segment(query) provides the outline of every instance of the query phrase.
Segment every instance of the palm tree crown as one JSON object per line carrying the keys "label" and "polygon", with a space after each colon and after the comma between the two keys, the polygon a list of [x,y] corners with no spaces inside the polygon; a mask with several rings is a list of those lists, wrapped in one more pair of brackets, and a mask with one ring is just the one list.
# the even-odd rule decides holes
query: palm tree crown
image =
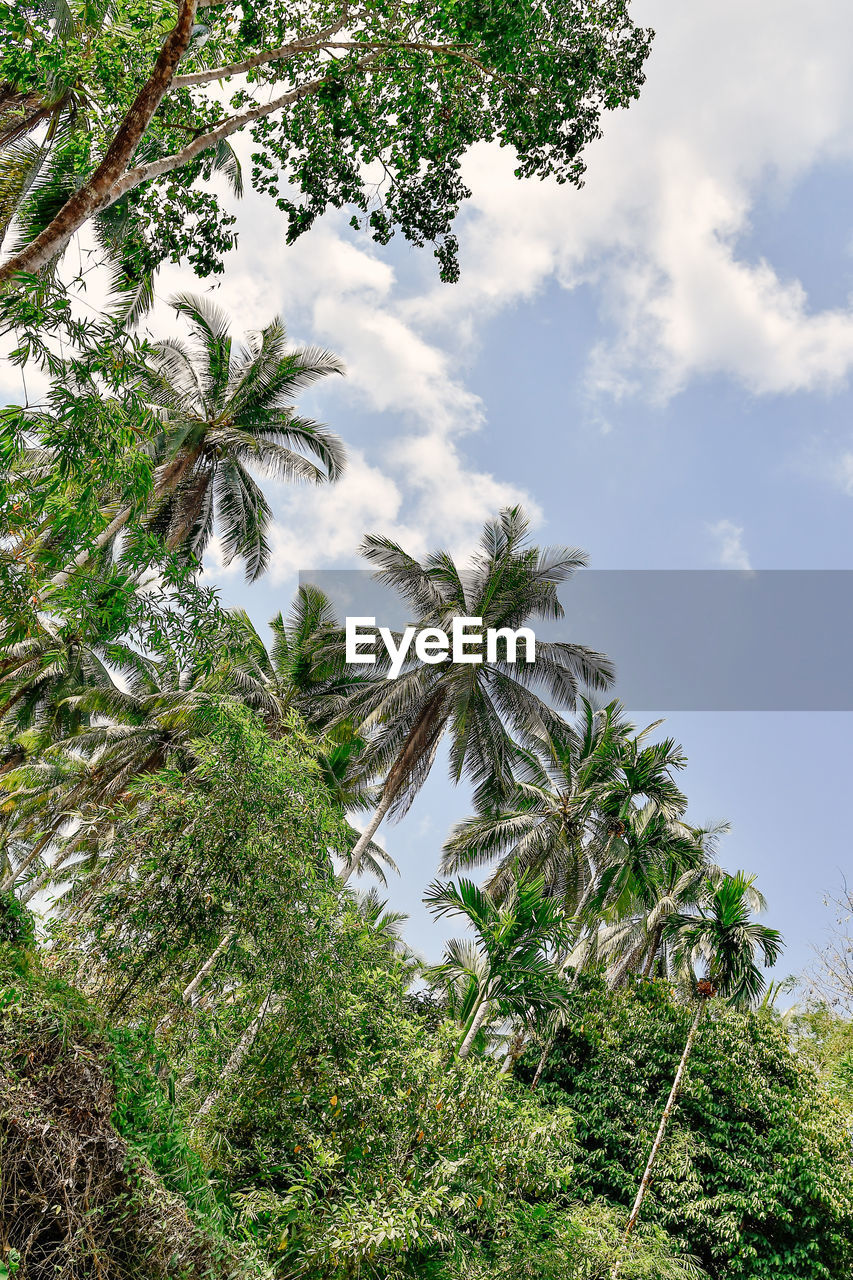
{"label": "palm tree crown", "polygon": [[251,473],[253,469],[278,480],[320,482],[337,480],[346,460],[341,440],[321,424],[297,414],[291,399],[329,374],[343,372],[336,357],[317,347],[289,350],[284,325],[279,319],[247,337],[245,345],[236,349],[225,314],[208,300],[181,294],[172,301],[176,311],[190,322],[191,342],[169,339],[156,344],[147,377],[149,392],[162,424],[155,481],[155,509],[150,523],[171,548],[183,547],[201,557],[218,524],[226,564],[237,555],[245,560],[247,577],[252,581],[262,573],[270,556],[267,533],[272,511]]}
{"label": "palm tree crown", "polygon": [[[574,707],[581,685],[600,690],[609,684],[614,671],[607,657],[580,644],[536,640],[535,660],[529,660],[522,648],[511,663],[505,641],[500,641],[495,660],[461,665],[448,661],[429,665],[410,658],[395,681],[373,681],[354,695],[350,710],[372,734],[363,762],[384,779],[381,802],[364,836],[369,840],[385,813],[404,814],[431,769],[442,737],[448,732],[450,773],[455,783],[465,775],[485,793],[506,795],[512,787],[519,746],[533,749],[545,739],[563,740],[570,730],[558,709]],[[362,542],[362,552],[376,567],[376,578],[396,589],[413,611],[418,626],[450,630],[454,616],[480,618],[484,628],[516,630],[534,618],[551,619],[564,616],[556,589],[587,561],[583,552],[561,546],[542,550],[529,544],[527,519],[520,508],[509,508],[485,525],[477,551],[466,569],[460,570],[446,551],[433,552],[421,563],[389,539],[370,535]]]}

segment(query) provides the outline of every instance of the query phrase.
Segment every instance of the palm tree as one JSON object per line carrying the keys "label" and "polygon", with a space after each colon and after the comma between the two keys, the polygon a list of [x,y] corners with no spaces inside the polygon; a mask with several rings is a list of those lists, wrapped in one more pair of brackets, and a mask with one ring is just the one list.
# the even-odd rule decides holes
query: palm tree
{"label": "palm tree", "polygon": [[565,739],[543,742],[537,751],[519,752],[518,783],[503,807],[492,808],[487,795],[482,813],[457,825],[444,847],[443,871],[454,871],[460,866],[479,865],[500,858],[487,883],[491,891],[500,894],[503,885],[511,883],[516,868],[528,867],[545,875],[550,892],[561,895],[570,914],[581,915],[613,856],[613,846],[624,834],[625,820],[641,797],[658,812],[678,812],[687,802],[672,780],[671,769],[684,766],[683,753],[670,741],[644,746],[643,741],[657,724],[636,733],[617,700],[598,710],[584,697],[576,724]]}
{"label": "palm tree", "polygon": [[[446,730],[450,735],[450,777],[457,783],[464,775],[493,794],[509,793],[519,744],[530,749],[547,737],[561,741],[569,729],[556,707],[573,709],[581,683],[595,689],[605,688],[614,675],[608,658],[579,644],[537,641],[535,661],[508,662],[505,641],[492,662],[423,664],[411,658],[395,680],[376,681],[354,694],[347,711],[371,735],[363,763],[383,779],[378,805],[353,853],[356,860],[387,814],[402,816],[427,777]],[[556,589],[587,561],[583,552],[563,547],[541,550],[529,544],[527,519],[521,509],[514,506],[485,524],[478,550],[465,570],[460,570],[446,551],[433,552],[421,563],[389,539],[370,535],[363,540],[361,551],[377,568],[375,577],[396,589],[413,610],[419,626],[449,629],[454,616],[481,618],[484,628],[516,630],[534,618],[559,618],[564,615]]]}
{"label": "palm tree", "polygon": [[692,905],[706,888],[709,880],[717,882],[722,874],[710,858],[708,842],[701,831],[663,813],[651,801],[627,816],[624,832],[615,844],[611,864],[603,873],[594,905],[599,915],[610,919],[599,939],[599,948],[613,964],[607,977],[611,988],[620,985],[632,969],[637,970],[659,950],[664,921],[675,909],[673,899],[683,906]]}
{"label": "palm tree", "polygon": [[465,1019],[457,1052],[460,1059],[466,1059],[482,1027],[495,1011],[503,1015],[527,1016],[532,1007],[542,1010],[556,1007],[565,1000],[565,990],[552,956],[564,940],[564,922],[559,906],[547,894],[544,879],[524,872],[500,903],[469,880],[460,879],[459,884],[433,882],[423,900],[436,919],[453,914],[464,916],[473,930],[480,963],[460,966],[460,945],[450,946],[445,963],[430,971],[432,979],[448,979],[458,987],[460,978],[468,980],[463,996]]}
{"label": "palm tree", "polygon": [[[22,802],[21,818],[44,796],[56,816],[49,830],[54,837],[62,825],[95,809],[102,819],[112,806],[128,801],[133,783],[143,775],[155,773],[170,764],[189,771],[195,762],[191,743],[205,737],[216,723],[215,707],[233,696],[218,673],[210,674],[204,661],[188,664],[177,651],[164,644],[159,657],[145,656],[125,648],[121,655],[121,686],[111,681],[108,687],[82,688],[66,699],[85,723],[76,733],[45,748],[36,759],[11,772],[9,786]],[[82,841],[72,837],[47,869],[25,889],[21,899],[26,902],[48,884],[54,872],[64,865]],[[12,884],[29,868],[46,844],[40,840],[12,873]],[[98,824],[84,834],[98,835]],[[94,839],[101,855],[103,841]],[[65,782],[64,771],[71,773]]]}
{"label": "palm tree", "polygon": [[[372,808],[377,789],[366,781],[358,763],[366,742],[350,719],[335,719],[355,690],[367,684],[370,678],[327,657],[342,630],[333,606],[322,590],[311,584],[300,584],[287,618],[280,612],[270,622],[274,642],[269,649],[243,609],[229,612],[231,641],[224,669],[228,683],[242,699],[262,713],[272,734],[280,732],[289,711],[294,708],[304,719],[319,748],[319,762],[329,794],[345,813]],[[365,869],[385,883],[383,866],[398,870],[391,856],[374,841],[361,849],[357,868],[349,857],[344,867],[347,874]],[[359,839],[358,832],[350,828],[353,848]]]}
{"label": "palm tree", "polygon": [[679,956],[693,968],[698,964],[704,976],[696,985],[698,999],[682,1055],[623,1237],[623,1252],[612,1270],[612,1280],[617,1277],[624,1255],[624,1248],[636,1224],[651,1177],[655,1160],[665,1135],[675,1105],[702,1016],[709,1000],[718,993],[736,1007],[749,1007],[760,999],[766,984],[756,962],[756,953],[761,952],[765,967],[774,964],[781,953],[783,943],[779,932],[751,920],[750,895],[754,878],[739,872],[733,876],[726,876],[717,886],[709,883],[706,904],[694,913],[675,913],[665,924],[665,933],[675,940]]}
{"label": "palm tree", "polygon": [[[318,422],[298,415],[291,398],[329,374],[343,372],[336,357],[318,347],[288,350],[286,331],[280,319],[247,336],[245,345],[235,350],[226,315],[207,299],[179,294],[171,305],[188,321],[193,339],[188,343],[176,338],[156,343],[148,366],[141,374],[148,397],[160,421],[160,433],[153,446],[156,471],[145,523],[171,550],[202,557],[217,526],[226,563],[239,556],[245,560],[247,577],[253,581],[265,570],[269,555],[267,532],[272,512],[252,473],[253,469],[277,480],[322,483],[340,478],[346,456],[339,438]],[[136,511],[131,503],[105,513],[110,517],[104,530],[49,582],[52,588],[60,587],[126,526]]]}

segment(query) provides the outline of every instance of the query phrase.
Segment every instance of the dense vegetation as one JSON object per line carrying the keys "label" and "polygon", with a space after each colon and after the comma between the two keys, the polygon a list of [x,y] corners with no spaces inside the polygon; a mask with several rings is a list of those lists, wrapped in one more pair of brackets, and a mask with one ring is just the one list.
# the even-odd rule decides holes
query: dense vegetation
{"label": "dense vegetation", "polygon": [[[513,663],[505,641],[478,667],[406,659],[399,675],[346,663],[341,620],[319,589],[304,586],[266,633],[199,579],[213,542],[254,581],[267,569],[273,513],[264,482],[333,484],[347,465],[343,442],[299,409],[301,393],[342,367],[328,351],[290,346],[282,319],[265,315],[241,343],[210,299],[175,297],[173,338],[153,343],[136,331],[164,258],[216,271],[230,242],[230,215],[208,181],[216,171],[240,189],[240,163],[227,138],[254,126],[253,183],[276,197],[293,240],[328,207],[348,206],[382,244],[395,230],[434,247],[445,278],[457,273],[452,220],[464,196],[460,159],[475,142],[496,139],[515,148],[519,173],[577,183],[602,114],[636,97],[649,42],[621,3],[300,4],[116,3],[0,6],[0,228],[9,252],[0,274],[0,328],[25,394],[0,414],[0,1278],[146,1280],[256,1277],[545,1280],[835,1280],[853,1272],[853,1042],[848,938],[841,934],[803,1008],[782,1016],[762,971],[783,949],[753,878],[720,863],[724,826],[697,823],[678,780],[687,757],[658,724],[638,729],[613,695],[613,662],[581,643],[542,643]],[[587,556],[575,548],[533,546],[523,510],[497,512],[464,564],[441,548],[420,560],[378,532],[367,533],[359,550],[424,629],[469,615],[498,630],[562,616],[561,594]],[[374,837],[383,819],[402,820],[445,748],[452,782],[471,787],[473,815],[453,828],[424,877],[424,900],[435,916],[459,920],[461,934],[431,966],[415,957],[375,884],[397,868]],[[94,313],[79,290],[87,270],[108,271],[119,300]],[[76,280],[62,252],[85,222],[96,243]]]}

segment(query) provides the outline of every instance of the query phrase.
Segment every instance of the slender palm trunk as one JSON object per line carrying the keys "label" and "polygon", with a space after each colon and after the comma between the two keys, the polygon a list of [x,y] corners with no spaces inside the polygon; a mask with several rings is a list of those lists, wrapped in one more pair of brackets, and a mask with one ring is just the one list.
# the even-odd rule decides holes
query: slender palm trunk
{"label": "slender palm trunk", "polygon": [[510,1074],[516,1061],[522,1055],[526,1041],[526,1034],[522,1031],[518,1031],[512,1038],[508,1046],[506,1054],[501,1067],[501,1074]]}
{"label": "slender palm trunk", "polygon": [[662,925],[658,925],[654,930],[650,946],[648,958],[643,970],[643,978],[649,979],[651,974],[661,941],[662,937]]}
{"label": "slender palm trunk", "polygon": [[347,865],[339,877],[341,884],[346,884],[351,875],[359,870],[361,856],[369,844],[389,809],[393,800],[393,795],[387,787],[367,826],[354,846]]}
{"label": "slender palm trunk", "polygon": [[543,1048],[530,1088],[532,1092],[537,1088],[549,1056],[555,1043],[556,1035],[552,1034],[548,1038]]}
{"label": "slender palm trunk", "polygon": [[236,927],[231,927],[224,935],[208,959],[202,966],[192,980],[183,991],[181,996],[182,1002],[186,1005],[192,1004],[195,994],[203,981],[211,971],[220,955],[227,949],[235,935]]}
{"label": "slender palm trunk", "polygon": [[629,1238],[639,1217],[642,1204],[649,1186],[655,1161],[666,1132],[678,1095],[705,1005],[704,998],[698,1006],[690,1028],[685,1046],[659,1126],[624,1234],[620,1254],[611,1273],[611,1280],[617,1280]]}
{"label": "slender palm trunk", "polygon": [[0,892],[11,892],[18,878],[38,857],[42,851],[54,837],[59,827],[55,826],[38,840],[21,864],[13,870],[10,870],[0,886]]}
{"label": "slender palm trunk", "polygon": [[73,839],[63,850],[53,863],[47,866],[40,876],[35,879],[27,888],[21,896],[20,901],[25,905],[43,889],[49,884],[55,872],[61,868],[79,846],[82,838],[82,832],[77,839]]}
{"label": "slender palm trunk", "polygon": [[490,1011],[491,1002],[487,995],[483,995],[477,1007],[458,1050],[459,1059],[464,1060],[469,1056],[476,1037]]}
{"label": "slender palm trunk", "polygon": [[262,1023],[273,1001],[273,994],[271,990],[260,1006],[255,1016],[244,1032],[235,1048],[221,1071],[218,1086],[207,1095],[198,1113],[199,1117],[205,1116],[210,1110],[227,1082],[237,1073],[250,1050]]}
{"label": "slender palm trunk", "polygon": [[79,552],[66,568],[49,580],[46,587],[51,589],[64,587],[75,571],[85,566],[95,553],[108,543],[128,522],[133,512],[133,507],[129,505],[121,510],[98,536],[90,547],[85,548]]}

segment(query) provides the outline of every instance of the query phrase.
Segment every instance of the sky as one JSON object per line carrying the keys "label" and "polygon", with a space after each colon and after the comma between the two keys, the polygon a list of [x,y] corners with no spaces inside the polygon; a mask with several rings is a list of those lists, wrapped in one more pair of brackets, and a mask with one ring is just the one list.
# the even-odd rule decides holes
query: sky
{"label": "sky", "polygon": [[[365,530],[391,535],[416,555],[439,545],[464,555],[485,518],[518,501],[531,513],[536,541],[581,545],[595,568],[853,568],[853,438],[850,379],[853,360],[853,9],[845,0],[693,0],[689,5],[637,0],[632,16],[657,30],[643,94],[630,110],[605,118],[603,138],[588,149],[584,189],[515,180],[508,155],[485,145],[470,153],[465,172],[474,193],[459,222],[462,275],[458,285],[441,285],[431,253],[397,241],[381,250],[333,213],[291,248],[272,202],[250,194],[237,205],[239,242],[212,294],[240,327],[255,328],[283,313],[294,341],[322,343],[342,357],[348,370],[302,403],[344,437],[350,452],[349,472],[334,489],[273,489],[273,561],[265,579],[247,589],[237,566],[210,565],[227,603],[245,605],[260,624],[289,603],[299,570],[357,567],[356,547]],[[801,972],[831,919],[823,901],[849,867],[850,713],[679,713],[668,716],[667,730],[682,741],[690,761],[684,780],[692,820],[729,819],[733,828],[720,853],[725,866],[755,871],[789,947],[780,971]],[[432,928],[420,902],[451,824],[468,814],[468,793],[450,788],[441,762],[406,820],[382,834],[403,875],[387,891],[393,903],[410,912],[409,939],[434,960],[447,931]],[[158,294],[212,287],[171,266],[158,279]],[[155,333],[174,325],[162,306],[151,322]]]}

